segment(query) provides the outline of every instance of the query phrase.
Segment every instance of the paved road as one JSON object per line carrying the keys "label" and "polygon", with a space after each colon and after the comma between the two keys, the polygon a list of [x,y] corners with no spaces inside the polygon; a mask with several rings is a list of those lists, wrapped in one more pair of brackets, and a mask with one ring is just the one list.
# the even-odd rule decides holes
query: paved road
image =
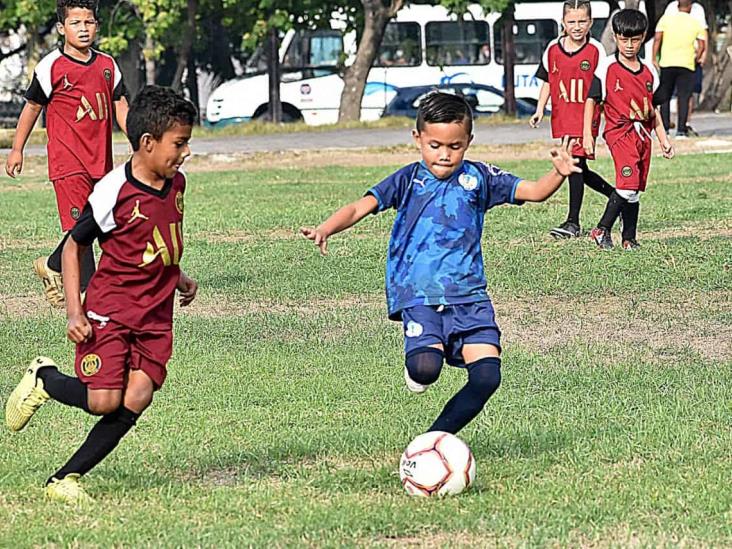
{"label": "paved road", "polygon": [[[406,129],[384,128],[386,129],[336,129],[327,131],[299,132],[288,134],[273,134],[199,139],[195,140],[195,154],[241,154],[290,150],[317,150],[339,148],[358,148],[403,145],[411,142],[410,132]],[[532,130],[525,124],[510,124],[493,126],[483,125],[476,125],[476,144],[518,144],[536,141],[550,141],[549,121],[545,121],[540,129]],[[693,126],[702,136],[732,136],[732,114],[699,113],[694,115]],[[31,155],[45,155],[45,146],[29,146],[25,153]],[[122,155],[127,153],[127,145],[118,142],[115,146],[115,153]],[[8,149],[2,149],[0,155],[7,155]]]}

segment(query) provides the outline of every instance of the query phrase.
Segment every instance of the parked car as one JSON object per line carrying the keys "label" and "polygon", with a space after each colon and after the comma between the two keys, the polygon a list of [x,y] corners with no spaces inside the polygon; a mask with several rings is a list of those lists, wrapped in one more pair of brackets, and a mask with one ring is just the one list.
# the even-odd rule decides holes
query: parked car
{"label": "parked car", "polygon": [[[404,116],[415,119],[419,104],[424,96],[434,90],[458,94],[464,96],[472,108],[475,117],[490,115],[500,112],[504,103],[504,95],[503,91],[492,86],[472,83],[452,83],[448,85],[435,86],[427,85],[396,88],[396,94],[386,107],[383,116]],[[516,99],[517,116],[522,117],[530,117],[535,111],[535,105],[526,100]]]}

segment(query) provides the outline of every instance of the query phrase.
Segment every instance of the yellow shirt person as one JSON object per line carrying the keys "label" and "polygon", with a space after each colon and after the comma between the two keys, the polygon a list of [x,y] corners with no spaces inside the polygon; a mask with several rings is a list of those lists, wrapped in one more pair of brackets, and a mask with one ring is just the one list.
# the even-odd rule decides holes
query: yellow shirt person
{"label": "yellow shirt person", "polygon": [[665,14],[659,21],[656,28],[656,33],[663,33],[663,40],[661,45],[659,65],[663,68],[670,67],[682,67],[693,71],[695,68],[696,52],[695,48],[696,40],[706,41],[706,31],[697,19],[689,13],[680,11],[673,14]]}

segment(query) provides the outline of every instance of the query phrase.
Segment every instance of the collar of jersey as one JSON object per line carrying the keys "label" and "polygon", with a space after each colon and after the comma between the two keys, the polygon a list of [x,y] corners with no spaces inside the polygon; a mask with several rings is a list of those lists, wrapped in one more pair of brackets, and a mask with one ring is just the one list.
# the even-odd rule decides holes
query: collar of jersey
{"label": "collar of jersey", "polygon": [[439,178],[432,173],[427,166],[424,160],[421,160],[419,163],[421,168],[423,168],[427,173],[430,179],[445,182],[449,181],[464,171],[465,163],[464,159],[451,175],[443,179]]}
{"label": "collar of jersey", "polygon": [[125,173],[127,181],[132,185],[142,191],[160,198],[165,198],[170,191],[173,179],[166,179],[162,188],[158,190],[142,182],[135,177],[132,172],[131,161],[128,161],[125,165]]}
{"label": "collar of jersey", "polygon": [[585,43],[581,47],[576,50],[572,52],[567,51],[562,43],[562,36],[558,39],[557,43],[561,51],[566,55],[570,57],[576,55],[582,51],[590,42],[589,35],[587,35]]}
{"label": "collar of jersey", "polygon": [[637,76],[643,71],[644,65],[643,61],[638,56],[637,58],[640,64],[639,70],[635,71],[626,66],[623,62],[620,61],[619,56],[619,52],[615,52],[615,58],[618,64],[624,69],[630,73]]}
{"label": "collar of jersey", "polygon": [[90,48],[91,55],[87,61],[82,61],[74,58],[65,53],[61,45],[58,49],[63,56],[70,61],[77,64],[85,66],[92,64],[96,57],[97,53],[94,49]]}

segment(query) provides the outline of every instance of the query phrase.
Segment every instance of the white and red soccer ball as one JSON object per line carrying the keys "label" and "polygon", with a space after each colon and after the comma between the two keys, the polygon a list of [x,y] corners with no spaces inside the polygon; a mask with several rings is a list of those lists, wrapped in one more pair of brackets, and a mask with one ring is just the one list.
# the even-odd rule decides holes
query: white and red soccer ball
{"label": "white and red soccer ball", "polygon": [[474,480],[476,469],[475,461],[469,447],[456,436],[446,432],[434,431],[417,436],[408,446],[402,455],[400,462],[400,478],[405,489],[410,495],[426,497],[433,496],[456,495],[468,488]]}

